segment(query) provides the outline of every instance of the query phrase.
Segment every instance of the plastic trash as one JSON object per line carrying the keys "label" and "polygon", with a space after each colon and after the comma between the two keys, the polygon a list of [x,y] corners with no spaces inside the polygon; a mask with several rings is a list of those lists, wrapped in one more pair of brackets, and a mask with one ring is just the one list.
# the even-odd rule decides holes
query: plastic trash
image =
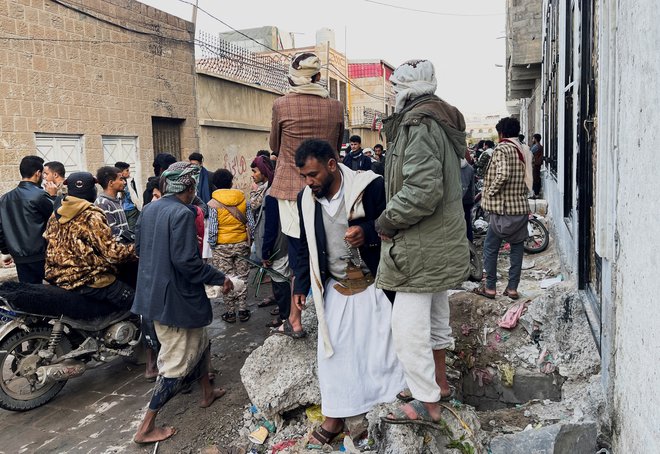
{"label": "plastic trash", "polygon": [[313,405],[315,406],[308,407],[305,411],[307,417],[310,422],[315,423],[322,423],[325,419],[321,412],[321,408],[320,405]]}
{"label": "plastic trash", "polygon": [[551,278],[545,279],[540,282],[540,288],[545,289],[549,288],[554,285],[561,283],[563,280],[563,276],[564,275],[560,274],[558,276]]}

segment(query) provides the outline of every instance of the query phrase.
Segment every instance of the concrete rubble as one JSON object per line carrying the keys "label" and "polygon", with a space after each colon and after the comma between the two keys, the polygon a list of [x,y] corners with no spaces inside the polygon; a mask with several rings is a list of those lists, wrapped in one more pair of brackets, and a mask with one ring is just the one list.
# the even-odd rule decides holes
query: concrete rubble
{"label": "concrete rubble", "polygon": [[[521,283],[522,302],[529,300],[526,310],[513,329],[503,329],[497,324],[514,302],[502,296],[489,301],[471,293],[475,283],[465,282],[462,289],[451,290],[452,328],[457,341],[455,351],[448,353],[448,377],[457,390],[457,399],[445,405],[443,421],[447,424],[441,430],[418,426],[384,424],[381,420],[397,403],[383,404],[373,408],[351,433],[361,433],[368,426],[369,443],[346,439],[343,444],[346,452],[372,451],[390,454],[491,453],[596,453],[596,436],[607,429],[602,418],[604,402],[599,372],[600,361],[579,296],[573,282],[563,282],[544,290],[538,286],[542,279],[558,275],[560,271],[554,252],[547,251],[530,258]],[[269,420],[275,423],[277,431],[269,436],[264,447],[281,449],[280,453],[306,453],[307,436],[322,419],[310,418],[309,407],[319,404],[320,398],[316,374],[316,319],[311,303],[305,313],[303,322],[309,334],[303,341],[273,335],[251,354],[241,371],[242,380],[254,407],[246,410],[241,438],[234,443],[248,451],[255,446],[247,442],[247,435]],[[500,265],[500,273],[506,275],[509,257],[503,256]],[[324,452],[337,452],[342,442],[324,447]]]}
{"label": "concrete rubble", "polygon": [[490,443],[491,454],[553,454],[576,453],[596,453],[596,445],[597,427],[595,423],[583,423],[579,424],[563,423],[543,427],[539,429],[531,429],[513,434],[496,437]]}

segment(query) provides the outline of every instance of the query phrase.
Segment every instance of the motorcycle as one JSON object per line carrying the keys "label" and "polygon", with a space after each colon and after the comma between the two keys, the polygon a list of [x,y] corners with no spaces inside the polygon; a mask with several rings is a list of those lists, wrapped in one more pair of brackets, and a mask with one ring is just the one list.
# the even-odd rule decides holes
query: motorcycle
{"label": "motorcycle", "polygon": [[[542,252],[547,249],[549,242],[549,232],[543,222],[541,216],[533,213],[530,214],[527,227],[529,236],[524,240],[524,251],[530,254],[534,254]],[[481,206],[481,199],[482,193],[479,191],[475,197],[475,203],[472,210],[472,220],[473,232],[475,237],[484,237],[488,229],[488,215]]]}
{"label": "motorcycle", "polygon": [[121,357],[132,357],[141,339],[140,318],[128,311],[122,311],[109,305],[86,299],[80,295],[48,285],[7,282],[0,286],[0,351],[0,408],[13,411],[27,411],[49,403],[62,389],[68,380],[83,375],[86,370]]}

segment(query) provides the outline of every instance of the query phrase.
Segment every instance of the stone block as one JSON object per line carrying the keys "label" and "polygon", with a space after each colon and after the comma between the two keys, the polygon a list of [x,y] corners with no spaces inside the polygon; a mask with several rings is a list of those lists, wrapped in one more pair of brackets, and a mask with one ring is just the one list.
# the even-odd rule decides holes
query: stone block
{"label": "stone block", "polygon": [[479,410],[493,410],[511,407],[518,404],[523,404],[533,399],[557,401],[561,400],[561,388],[565,379],[558,374],[547,375],[540,372],[529,371],[518,367],[516,371],[512,388],[503,385],[498,376],[494,377],[491,383],[480,386],[470,373],[462,379],[462,394],[466,403],[475,407]]}
{"label": "stone block", "polygon": [[512,434],[495,437],[490,444],[490,453],[495,454],[588,454],[596,451],[597,435],[597,425],[593,422],[573,424],[556,424],[537,429],[528,430]]}
{"label": "stone block", "polygon": [[275,419],[287,411],[320,403],[320,392],[316,373],[317,365],[317,354],[316,317],[313,304],[309,304],[303,315],[303,324],[308,334],[305,339],[294,339],[281,335],[274,335],[267,338],[263,345],[255,350],[249,355],[240,371],[241,379],[251,401],[267,419]]}

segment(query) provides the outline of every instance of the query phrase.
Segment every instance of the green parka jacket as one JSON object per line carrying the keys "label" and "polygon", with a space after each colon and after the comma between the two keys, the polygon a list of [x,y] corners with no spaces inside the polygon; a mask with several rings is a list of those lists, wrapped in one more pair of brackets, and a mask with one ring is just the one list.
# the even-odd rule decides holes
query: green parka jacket
{"label": "green parka jacket", "polygon": [[462,206],[462,188],[460,172],[460,159],[464,157],[466,147],[464,118],[457,109],[434,95],[425,95],[414,100],[386,123],[385,130],[389,144],[385,170],[386,208],[376,222],[377,231],[392,237],[391,241],[382,241],[381,259],[376,279],[377,288],[412,293],[433,293],[450,289],[463,282],[469,271],[469,255],[464,214]]}

